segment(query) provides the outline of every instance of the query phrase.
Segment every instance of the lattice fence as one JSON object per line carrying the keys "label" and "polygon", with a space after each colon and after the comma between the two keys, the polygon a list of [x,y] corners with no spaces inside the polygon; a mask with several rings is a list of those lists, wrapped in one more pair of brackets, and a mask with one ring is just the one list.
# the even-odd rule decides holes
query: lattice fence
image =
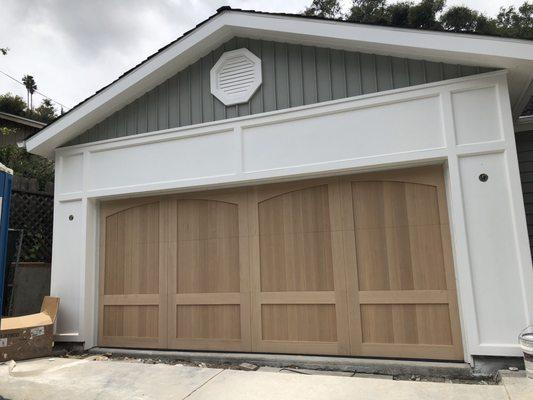
{"label": "lattice fence", "polygon": [[53,185],[49,183],[44,190],[39,190],[39,185],[35,179],[26,179],[15,175],[14,179],[10,210],[10,229],[23,229],[23,237],[20,261],[27,262],[31,261],[50,262],[52,250],[53,206]]}

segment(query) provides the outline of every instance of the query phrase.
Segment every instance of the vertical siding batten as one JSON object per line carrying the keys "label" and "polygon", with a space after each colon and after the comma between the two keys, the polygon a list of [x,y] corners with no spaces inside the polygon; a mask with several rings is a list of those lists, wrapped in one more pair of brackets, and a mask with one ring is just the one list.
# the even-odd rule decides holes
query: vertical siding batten
{"label": "vertical siding batten", "polygon": [[[188,125],[265,112],[380,91],[394,89],[490,71],[490,69],[471,66],[463,66],[333,49],[244,38],[233,38],[121,109],[70,141],[67,145],[78,144]],[[226,107],[210,92],[210,71],[223,52],[245,47],[261,59],[263,83],[247,103]]]}

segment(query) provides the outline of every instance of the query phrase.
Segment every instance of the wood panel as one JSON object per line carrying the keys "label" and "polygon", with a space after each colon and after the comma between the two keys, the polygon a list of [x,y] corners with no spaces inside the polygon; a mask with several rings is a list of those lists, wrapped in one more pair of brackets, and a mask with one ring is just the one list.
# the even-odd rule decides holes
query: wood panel
{"label": "wood panel", "polygon": [[348,354],[349,349],[344,269],[338,251],[341,247],[336,231],[339,227],[338,215],[340,208],[337,181],[325,180],[273,185],[255,188],[250,201],[251,242],[252,266],[251,272],[252,288],[252,351],[291,352],[318,354]]}
{"label": "wood panel", "polygon": [[[351,345],[353,354],[372,355],[407,356],[410,350],[422,345],[425,350],[424,356],[414,349],[411,356],[422,358],[463,359],[450,246],[448,220],[442,171],[440,167],[422,168],[361,175],[342,179],[344,198],[343,221],[348,239],[344,243],[352,257],[346,265],[349,282],[348,301],[351,306]],[[383,351],[375,352],[380,345],[384,345]]]}
{"label": "wood panel", "polygon": [[177,305],[176,310],[176,337],[180,339],[220,339],[241,340],[240,308],[240,304],[220,304],[214,305],[210,304],[208,305]]}
{"label": "wood panel", "polygon": [[262,304],[261,313],[262,339],[266,340],[287,341],[291,341],[298,342],[302,341],[311,342],[337,342],[337,337],[335,304]]}
{"label": "wood panel", "polygon": [[328,191],[327,185],[324,185],[287,193],[262,201],[258,204],[261,277],[261,291],[270,292],[295,291],[329,291],[333,290],[331,231],[329,214]]}
{"label": "wood panel", "polygon": [[463,359],[444,185],[441,166],[430,167],[266,185],[239,189],[175,195],[104,203],[101,209],[101,249],[99,345],[110,346],[211,350],[448,359]]}
{"label": "wood panel", "polygon": [[101,224],[102,228],[100,255],[101,269],[100,273],[99,330],[99,343],[104,346],[147,347],[155,348],[166,347],[167,343],[165,334],[166,328],[166,271],[160,260],[159,244],[161,223],[159,202],[154,199],[143,199],[122,201],[111,204],[104,204],[101,208]]}
{"label": "wood panel", "polygon": [[168,342],[170,348],[183,349],[231,350],[250,351],[251,347],[249,310],[250,306],[248,253],[248,228],[246,208],[247,191],[239,190],[235,192],[230,191],[192,194],[179,196],[166,200],[168,233],[165,252],[168,265],[169,298],[168,313]]}
{"label": "wood panel", "polygon": [[177,293],[200,293],[239,292],[239,244],[238,205],[219,201],[184,199],[177,201],[178,258],[177,263]]}

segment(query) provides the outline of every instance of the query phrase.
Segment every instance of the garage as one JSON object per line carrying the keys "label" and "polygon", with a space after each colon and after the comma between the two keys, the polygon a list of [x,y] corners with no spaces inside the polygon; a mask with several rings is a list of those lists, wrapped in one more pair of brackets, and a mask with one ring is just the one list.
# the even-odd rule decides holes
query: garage
{"label": "garage", "polygon": [[441,166],[264,185],[234,189],[115,201],[102,203],[101,210],[99,345],[104,346],[258,352],[446,359],[462,359],[462,350],[444,185]]}
{"label": "garage", "polygon": [[499,38],[361,25],[356,23],[224,8],[72,109],[25,142],[28,152],[54,160],[55,182],[51,294],[61,298],[54,341],[81,344],[84,349],[113,347],[450,360],[464,360],[472,365],[480,357],[523,357],[516,335],[533,321],[533,272],[526,217],[521,182],[513,123],[530,97],[525,89],[531,85],[531,44]]}

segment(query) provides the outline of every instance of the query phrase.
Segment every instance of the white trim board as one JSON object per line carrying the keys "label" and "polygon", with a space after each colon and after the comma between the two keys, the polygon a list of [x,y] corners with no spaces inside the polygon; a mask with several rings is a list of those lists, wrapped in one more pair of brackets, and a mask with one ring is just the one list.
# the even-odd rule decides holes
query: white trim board
{"label": "white trim board", "polygon": [[523,116],[525,117],[521,117],[516,121],[515,126],[515,132],[518,133],[528,133],[529,131],[533,131],[533,116]]}
{"label": "white trim board", "polygon": [[83,103],[56,122],[51,124],[25,143],[29,152],[52,158],[53,150],[100,121],[207,53],[233,36],[240,36],[350,50],[365,51],[380,54],[424,59],[431,61],[448,62],[508,69],[509,91],[512,105],[521,104],[524,87],[530,85],[533,62],[533,43],[523,40],[513,40],[481,36],[445,33],[372,26],[333,21],[309,19],[287,16],[248,13],[234,10],[224,10],[142,64]]}
{"label": "white trim board", "polygon": [[156,141],[167,140],[174,138],[216,133],[242,123],[248,125],[248,120],[252,126],[256,126],[264,123],[274,118],[294,118],[303,113],[314,113],[317,109],[319,114],[325,114],[344,108],[357,108],[370,107],[375,104],[382,104],[385,97],[387,103],[402,101],[412,92],[416,92],[413,98],[420,96],[421,90],[470,82],[475,86],[485,87],[485,85],[477,83],[482,79],[508,75],[508,71],[500,70],[442,81],[412,86],[334,100],[256,114],[174,128],[126,136],[57,148],[54,153],[58,154],[69,153],[69,154],[82,153],[84,149],[98,150],[102,146],[107,149],[107,144],[113,143],[126,142],[130,145],[135,144],[139,141],[146,143],[145,139],[154,136]]}
{"label": "white trim board", "polygon": [[[97,262],[98,204],[100,200],[242,185],[439,163],[445,166],[446,182],[459,303],[466,360],[474,354],[517,356],[521,353],[516,345],[516,334],[533,320],[533,293],[526,289],[533,286],[533,275],[505,72],[498,72],[476,77],[462,78],[450,83],[442,83],[326,103],[189,127],[62,148],[56,151],[56,173],[52,281],[52,293],[66,299],[62,307],[58,333],[78,332],[87,347],[94,345],[96,322],[95,318]],[[489,175],[488,183],[481,183],[478,177],[482,172]]]}

